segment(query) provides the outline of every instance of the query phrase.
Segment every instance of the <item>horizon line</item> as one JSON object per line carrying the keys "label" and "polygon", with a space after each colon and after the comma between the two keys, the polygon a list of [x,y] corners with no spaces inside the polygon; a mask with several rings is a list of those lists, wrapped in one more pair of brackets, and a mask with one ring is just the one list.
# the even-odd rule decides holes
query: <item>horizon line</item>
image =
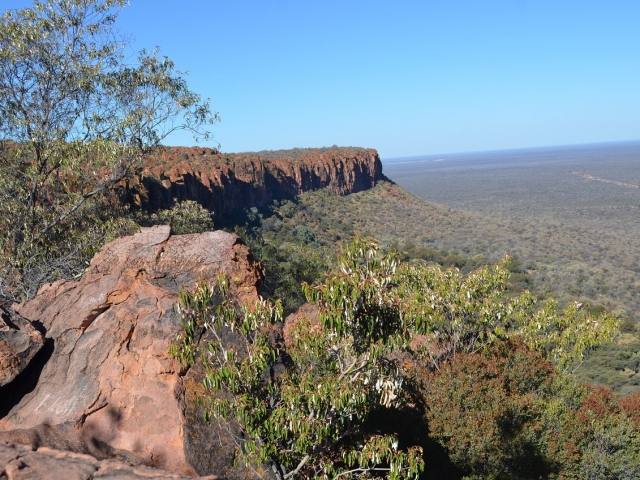
{"label": "horizon line", "polygon": [[[437,157],[438,161],[443,156],[470,154],[499,153],[529,150],[550,149],[574,147],[583,147],[614,144],[635,143],[640,143],[640,138],[636,139],[589,142],[583,143],[546,145],[536,146],[491,149],[481,150],[470,150],[446,152],[422,154],[397,156],[393,157],[380,157],[382,161],[408,159],[406,160],[428,157]],[[404,162],[409,163],[419,162],[421,160],[416,160],[413,162]]]}

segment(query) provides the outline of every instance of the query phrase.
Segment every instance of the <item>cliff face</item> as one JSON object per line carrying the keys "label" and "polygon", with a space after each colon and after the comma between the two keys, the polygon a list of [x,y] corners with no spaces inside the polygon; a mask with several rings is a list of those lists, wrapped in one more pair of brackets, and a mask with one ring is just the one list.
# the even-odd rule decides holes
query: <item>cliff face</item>
{"label": "cliff face", "polygon": [[382,165],[377,152],[373,149],[347,148],[310,149],[244,154],[226,154],[203,148],[181,148],[175,147],[166,149],[149,160],[141,176],[130,184],[130,201],[147,210],[170,208],[177,201],[194,200],[213,212],[216,218],[246,207],[260,207],[268,205],[274,199],[291,197],[306,191],[327,188],[340,195],[358,192],[370,188],[383,178]]}

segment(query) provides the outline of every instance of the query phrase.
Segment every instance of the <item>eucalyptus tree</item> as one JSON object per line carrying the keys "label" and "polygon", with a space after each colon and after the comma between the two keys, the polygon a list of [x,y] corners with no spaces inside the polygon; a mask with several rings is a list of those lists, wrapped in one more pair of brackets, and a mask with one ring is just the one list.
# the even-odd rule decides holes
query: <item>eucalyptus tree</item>
{"label": "eucalyptus tree", "polygon": [[30,297],[42,282],[81,271],[87,258],[110,231],[119,230],[105,204],[116,189],[140,167],[145,155],[172,132],[179,129],[189,130],[198,139],[209,137],[207,127],[218,119],[207,101],[189,89],[184,77],[171,60],[160,55],[158,50],[142,51],[136,56],[129,52],[130,43],[118,33],[115,22],[126,0],[42,0],[23,10],[8,10],[0,18],[0,244],[3,257],[1,294],[6,299]]}
{"label": "eucalyptus tree", "polygon": [[[229,279],[223,276],[213,285],[201,285],[192,292],[184,292],[179,310],[184,326],[171,349],[172,354],[188,365],[202,361],[206,372],[204,384],[206,393],[202,399],[207,416],[215,418],[232,427],[235,420],[241,425],[241,435],[236,434],[239,457],[251,465],[269,464],[277,480],[306,478],[345,479],[382,477],[392,479],[417,479],[423,467],[422,450],[418,446],[401,449],[396,435],[368,431],[363,427],[377,409],[398,407],[403,403],[402,380],[397,363],[388,356],[402,345],[402,330],[399,322],[368,322],[377,313],[390,320],[397,312],[385,290],[398,263],[393,256],[378,257],[366,242],[346,245],[340,264],[343,269],[357,269],[335,281],[344,287],[334,294],[333,283],[307,286],[307,294],[318,301],[331,291],[333,299],[345,295],[344,316],[328,308],[319,322],[303,315],[289,327],[290,342],[285,346],[278,340],[276,324],[281,321],[282,308],[279,302],[260,300],[252,305],[238,305],[228,293]],[[371,253],[367,265],[357,266],[362,247]],[[366,305],[364,315],[352,309],[353,303]],[[230,332],[235,332],[236,339],[232,342]],[[356,283],[359,276],[366,284]]]}
{"label": "eucalyptus tree", "polygon": [[203,284],[192,292],[184,292],[179,310],[184,326],[172,347],[172,354],[186,364],[202,361],[205,371],[203,403],[208,416],[225,421],[232,419],[239,422],[242,434],[238,437],[238,455],[251,464],[270,464],[277,478],[418,478],[424,466],[421,447],[398,448],[405,441],[392,432],[378,432],[366,426],[374,414],[417,404],[406,384],[429,372],[437,372],[461,357],[482,353],[510,341],[525,345],[563,369],[582,357],[585,351],[613,338],[617,330],[617,320],[610,315],[592,316],[573,305],[560,312],[553,303],[540,307],[528,292],[513,296],[508,290],[508,260],[463,276],[457,269],[400,263],[396,252],[381,250],[373,241],[356,238],[342,247],[335,270],[327,274],[323,282],[303,286],[307,299],[319,308],[317,318],[300,315],[286,327],[286,345],[276,335],[282,312],[280,304],[261,299],[255,305],[239,305],[229,293],[229,279],[222,276],[215,285]]}

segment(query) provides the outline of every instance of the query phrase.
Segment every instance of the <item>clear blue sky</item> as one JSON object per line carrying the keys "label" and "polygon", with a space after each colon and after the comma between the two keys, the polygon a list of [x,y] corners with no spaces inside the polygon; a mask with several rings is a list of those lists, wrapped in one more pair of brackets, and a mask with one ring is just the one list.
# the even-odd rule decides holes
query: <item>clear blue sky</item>
{"label": "clear blue sky", "polygon": [[[213,127],[215,142],[226,152],[299,147],[347,145],[377,148],[383,158],[423,154],[640,139],[640,1],[592,0],[424,0],[420,1],[282,0],[130,0],[130,6],[122,11],[118,24],[121,32],[134,36],[134,49],[158,47],[182,69],[190,72],[188,80],[193,89],[209,98],[223,120]],[[15,8],[31,4],[26,0],[2,0],[2,8]],[[192,144],[189,137],[174,137],[167,144]]]}

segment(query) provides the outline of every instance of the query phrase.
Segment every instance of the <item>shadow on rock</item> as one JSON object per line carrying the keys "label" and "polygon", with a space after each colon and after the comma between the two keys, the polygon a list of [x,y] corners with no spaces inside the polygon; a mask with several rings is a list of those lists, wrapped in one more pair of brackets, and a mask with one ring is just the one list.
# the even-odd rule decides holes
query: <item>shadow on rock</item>
{"label": "shadow on rock", "polygon": [[54,340],[50,338],[45,340],[44,344],[40,351],[35,355],[27,367],[10,382],[0,388],[0,419],[5,417],[22,399],[26,395],[34,390],[39,380],[42,371],[54,352]]}

